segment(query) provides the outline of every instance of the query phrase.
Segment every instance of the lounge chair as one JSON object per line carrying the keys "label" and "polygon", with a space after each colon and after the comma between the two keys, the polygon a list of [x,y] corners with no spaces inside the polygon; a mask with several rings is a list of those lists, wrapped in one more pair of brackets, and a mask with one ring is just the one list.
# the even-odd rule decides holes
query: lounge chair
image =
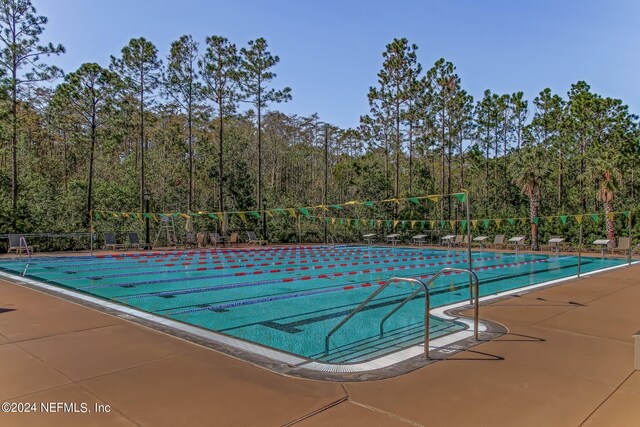
{"label": "lounge chair", "polygon": [[202,248],[206,246],[206,237],[207,237],[206,233],[200,232],[201,233],[197,233],[196,237],[197,245],[199,248]]}
{"label": "lounge chair", "polygon": [[238,243],[238,238],[239,234],[236,232],[232,232],[230,236],[228,242],[229,240],[229,244],[233,244],[237,245],[239,242]]}
{"label": "lounge chair", "polygon": [[391,243],[394,247],[399,241],[400,234],[394,233],[386,236],[386,243]]}
{"label": "lounge chair", "polygon": [[248,240],[248,244],[266,245],[268,241],[261,239],[259,239],[256,234],[255,231],[251,230],[247,232]]}
{"label": "lounge chair", "polygon": [[619,237],[618,240],[617,245],[616,247],[611,249],[611,250],[612,255],[615,251],[620,251],[624,254],[631,250],[631,242],[629,237]]}
{"label": "lounge chair", "polygon": [[184,247],[195,247],[196,245],[195,235],[192,233],[187,233],[185,234],[184,243]]}
{"label": "lounge chair", "polygon": [[215,246],[213,247],[217,247],[217,244],[222,244],[223,246],[226,240],[226,238],[225,237],[221,237],[218,232],[211,232],[213,233],[209,233],[209,242]]}
{"label": "lounge chair", "polygon": [[464,235],[460,234],[459,234],[455,236],[455,238],[452,243],[453,246],[461,246],[463,242]]}
{"label": "lounge chair", "polygon": [[495,236],[493,244],[491,245],[494,249],[498,249],[498,247],[504,248],[505,246],[505,241],[504,243],[505,237],[505,235],[504,234],[500,234]]}
{"label": "lounge chair", "polygon": [[140,242],[138,234],[135,232],[129,232],[128,235],[128,242],[129,240],[128,247],[130,248],[134,248],[141,249],[143,245]]}
{"label": "lounge chair", "polygon": [[126,244],[120,244],[116,243],[116,239],[114,233],[108,232],[103,234],[104,240],[104,247],[105,249],[112,248],[112,250],[122,249],[126,248]]}
{"label": "lounge chair", "polygon": [[28,245],[22,234],[8,234],[9,242],[9,246],[7,254],[13,251],[20,254],[24,251],[26,251],[30,253],[33,252],[33,247]]}

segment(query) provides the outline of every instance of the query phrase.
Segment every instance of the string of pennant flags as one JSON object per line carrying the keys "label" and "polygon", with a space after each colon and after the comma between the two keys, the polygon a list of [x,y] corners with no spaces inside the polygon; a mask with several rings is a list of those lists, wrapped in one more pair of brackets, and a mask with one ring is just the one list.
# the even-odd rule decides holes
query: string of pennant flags
{"label": "string of pennant flags", "polygon": [[340,204],[320,205],[291,208],[273,208],[262,210],[236,211],[213,212],[203,211],[192,212],[154,213],[128,212],[101,210],[92,210],[93,217],[97,220],[111,218],[131,218],[141,220],[147,218],[158,222],[161,218],[178,217],[186,218],[195,217],[206,217],[216,220],[223,220],[225,216],[234,215],[240,218],[243,222],[247,222],[247,218],[252,216],[261,219],[263,213],[271,217],[277,214],[289,215],[293,217],[297,217],[301,215],[307,218],[317,218],[321,217],[334,218],[333,216],[325,216],[312,215],[310,211],[335,212],[339,212],[345,208],[360,205],[371,208],[378,204],[387,203],[391,203],[400,204],[404,202],[408,202],[418,205],[424,200],[428,200],[435,203],[446,197],[452,196],[463,203],[467,200],[467,195],[465,192],[448,194],[419,196],[406,198],[392,198],[375,201],[370,200],[360,201],[351,201]]}
{"label": "string of pennant flags", "polygon": [[[443,229],[448,228],[455,230],[460,226],[464,231],[469,223],[466,219],[451,220],[403,219],[385,219],[354,217],[347,217],[338,214],[346,207],[360,205],[371,207],[381,203],[397,203],[408,202],[418,205],[423,200],[437,202],[444,197],[452,196],[464,203],[467,199],[467,193],[453,193],[441,195],[431,195],[407,198],[394,198],[377,201],[350,201],[342,204],[324,205],[290,208],[274,208],[263,210],[214,212],[202,211],[194,212],[150,213],[97,210],[92,211],[92,215],[95,220],[115,218],[128,218],[142,220],[147,218],[156,222],[170,217],[187,219],[201,217],[226,221],[230,216],[235,215],[246,224],[251,216],[261,220],[263,213],[270,217],[277,215],[289,216],[298,219],[304,218],[313,221],[323,221],[329,224],[335,224],[351,226],[390,227],[414,228],[418,227],[424,229],[428,224],[431,229],[439,228]],[[542,221],[552,221],[559,220],[564,226],[570,220],[580,224],[586,219],[598,224],[601,218],[613,219],[621,215],[631,221],[631,211],[625,211],[615,212],[567,215],[537,216],[532,218],[528,217],[494,218],[473,219],[469,221],[472,228],[477,229],[480,225],[487,229],[493,224],[498,227],[508,224],[513,225],[519,222],[523,224],[532,223],[538,224]],[[314,211],[321,211],[321,215],[310,213]]]}

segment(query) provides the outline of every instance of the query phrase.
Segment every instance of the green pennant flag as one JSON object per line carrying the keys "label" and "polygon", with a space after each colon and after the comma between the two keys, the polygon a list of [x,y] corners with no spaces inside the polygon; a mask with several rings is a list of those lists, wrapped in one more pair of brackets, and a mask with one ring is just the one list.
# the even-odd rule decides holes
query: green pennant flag
{"label": "green pennant flag", "polygon": [[628,211],[624,211],[622,212],[625,217],[625,218],[629,218],[629,216],[630,212]]}
{"label": "green pennant flag", "polygon": [[539,217],[534,217],[532,220],[532,221],[535,225],[539,225]]}
{"label": "green pennant flag", "polygon": [[214,213],[208,213],[208,217],[212,219],[217,220],[218,218],[218,216]]}
{"label": "green pennant flag", "polygon": [[143,216],[144,218],[153,219],[152,215],[149,213],[144,213]]}
{"label": "green pennant flag", "polygon": [[458,193],[453,195],[461,202],[465,202],[466,200],[466,193]]}
{"label": "green pennant flag", "polygon": [[338,209],[342,209],[342,206],[337,204],[333,205],[330,205],[331,208]]}
{"label": "green pennant flag", "polygon": [[600,219],[598,214],[594,214],[590,215],[591,219],[596,223],[599,223],[599,219]]}
{"label": "green pennant flag", "polygon": [[101,218],[100,212],[96,211],[95,212],[95,218],[96,220],[100,220]]}
{"label": "green pennant flag", "polygon": [[513,225],[514,223],[514,218],[510,218],[506,220],[510,223],[509,224]]}
{"label": "green pennant flag", "polygon": [[467,224],[467,220],[461,220],[460,222],[462,229],[462,230],[466,230]]}
{"label": "green pennant flag", "polygon": [[355,226],[359,225],[359,220],[360,219],[356,218],[354,219],[353,220],[353,225]]}
{"label": "green pennant flag", "polygon": [[446,221],[444,220],[440,220],[440,228],[444,228],[446,224]]}
{"label": "green pennant flag", "polygon": [[418,204],[420,203],[419,199],[415,197],[411,198],[408,199],[408,200],[413,203],[417,205]]}
{"label": "green pennant flag", "polygon": [[368,207],[372,207],[374,206],[374,202],[372,201],[365,201],[363,204]]}
{"label": "green pennant flag", "polygon": [[282,214],[286,215],[287,213],[285,209],[283,208],[274,208],[273,210]]}
{"label": "green pennant flag", "polygon": [[301,208],[297,209],[306,217],[309,217],[310,215],[310,214],[307,208]]}
{"label": "green pennant flag", "polygon": [[420,224],[421,228],[425,228],[426,224],[426,220],[422,220],[421,222],[420,220]]}
{"label": "green pennant flag", "polygon": [[392,221],[390,220],[386,220],[385,223],[387,227],[391,227]]}
{"label": "green pennant flag", "polygon": [[376,220],[372,219],[371,221],[370,219],[370,226],[375,227],[376,225]]}
{"label": "green pennant flag", "polygon": [[181,212],[176,212],[171,215],[175,218],[176,218],[181,215]]}
{"label": "green pennant flag", "polygon": [[324,219],[327,224],[329,224],[331,222],[331,218],[327,217],[324,218]]}
{"label": "green pennant flag", "polygon": [[261,214],[260,216],[259,212],[255,211],[250,211],[250,214],[255,217],[259,219],[261,218]]}
{"label": "green pennant flag", "polygon": [[483,222],[484,227],[487,228],[488,228],[490,224],[490,220],[488,219],[484,219]]}
{"label": "green pennant flag", "polygon": [[568,219],[568,215],[560,215],[559,217],[563,225],[565,225],[566,224]]}
{"label": "green pennant flag", "polygon": [[339,224],[342,225],[344,224],[344,219],[342,218],[339,219]]}

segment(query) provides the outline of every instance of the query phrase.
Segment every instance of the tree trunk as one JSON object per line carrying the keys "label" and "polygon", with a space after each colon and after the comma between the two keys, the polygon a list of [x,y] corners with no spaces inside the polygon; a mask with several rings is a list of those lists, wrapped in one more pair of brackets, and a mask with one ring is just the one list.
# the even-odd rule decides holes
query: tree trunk
{"label": "tree trunk", "polygon": [[17,76],[15,64],[13,71],[12,96],[12,144],[11,148],[12,162],[12,189],[11,193],[12,197],[11,201],[12,211],[12,231],[16,232],[18,189],[18,175],[17,152],[17,143],[18,139],[17,130]]}
{"label": "tree trunk", "polygon": [[616,241],[616,230],[614,220],[609,218],[608,215],[609,213],[613,212],[613,201],[604,201],[604,206],[606,225],[606,229],[607,239],[608,239],[615,243]]}
{"label": "tree trunk", "polygon": [[96,117],[95,104],[92,112],[91,123],[91,138],[90,147],[89,164],[88,177],[87,200],[87,206],[86,211],[87,217],[87,224],[89,224],[91,219],[92,211],[92,200],[93,180],[94,158],[95,147],[96,139]]}
{"label": "tree trunk", "polygon": [[220,117],[219,130],[219,179],[219,195],[218,193],[219,201],[219,211],[224,213],[224,195],[223,184],[224,180],[223,159],[223,120],[222,99],[219,99],[218,104],[219,113]]}
{"label": "tree trunk", "polygon": [[537,202],[533,195],[529,195],[530,207],[530,212],[531,234],[531,246],[532,250],[539,250],[538,235],[538,225],[534,222],[534,218],[538,217],[537,211],[538,207],[537,206]]}

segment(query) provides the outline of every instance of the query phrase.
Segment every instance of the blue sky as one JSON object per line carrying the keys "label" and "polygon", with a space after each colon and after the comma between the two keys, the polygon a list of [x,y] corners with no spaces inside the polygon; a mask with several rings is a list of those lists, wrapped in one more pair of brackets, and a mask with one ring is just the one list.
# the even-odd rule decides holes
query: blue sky
{"label": "blue sky", "polygon": [[191,34],[202,43],[208,35],[223,35],[242,47],[249,40],[261,37],[267,38],[271,52],[280,56],[274,87],[291,86],[294,101],[274,107],[286,112],[307,115],[317,112],[323,120],[345,127],[357,126],[360,115],[369,112],[366,96],[369,86],[375,84],[385,45],[395,38],[405,37],[419,46],[418,58],[426,70],[441,56],[453,62],[466,90],[478,99],[487,88],[500,94],[522,90],[530,101],[545,86],[564,96],[573,81],[586,80],[599,94],[623,99],[635,114],[640,113],[640,56],[637,52],[640,39],[640,1],[632,0],[478,0],[370,1],[218,0],[32,0],[39,13],[50,18],[42,40],[64,44],[68,53],[52,61],[69,73],[84,62],[97,62],[104,66],[131,38],[143,36],[155,43],[164,59],[171,42],[183,34]]}

